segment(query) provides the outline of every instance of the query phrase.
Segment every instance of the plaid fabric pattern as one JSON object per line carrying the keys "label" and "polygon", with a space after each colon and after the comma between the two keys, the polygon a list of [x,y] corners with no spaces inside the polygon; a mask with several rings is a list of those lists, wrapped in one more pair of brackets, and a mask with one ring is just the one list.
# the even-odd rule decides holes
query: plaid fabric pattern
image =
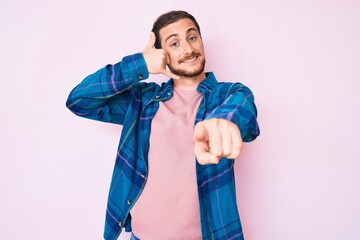
{"label": "plaid fabric pattern", "polygon": [[[119,145],[108,198],[104,235],[104,239],[109,240],[117,239],[122,230],[131,231],[131,219],[130,210],[140,195],[145,185],[148,173],[147,160],[151,122],[159,106],[159,102],[171,98],[173,93],[173,83],[171,79],[167,82],[160,85],[155,83],[139,82],[149,77],[144,58],[140,52],[123,58],[121,62],[113,65],[108,65],[85,78],[69,95],[66,105],[74,113],[79,116],[91,119],[123,125],[123,128]],[[223,158],[217,165],[196,165],[197,181],[200,207],[202,235],[203,239],[244,239],[236,202],[234,174],[234,160]],[[256,120],[257,114],[253,96],[250,90],[240,83],[218,83],[213,73],[206,73],[206,79],[199,84],[197,91],[201,92],[203,97],[198,110],[195,123],[204,119],[219,118],[226,119],[236,124],[240,129],[243,141],[248,142],[254,140],[259,134],[259,128]]]}

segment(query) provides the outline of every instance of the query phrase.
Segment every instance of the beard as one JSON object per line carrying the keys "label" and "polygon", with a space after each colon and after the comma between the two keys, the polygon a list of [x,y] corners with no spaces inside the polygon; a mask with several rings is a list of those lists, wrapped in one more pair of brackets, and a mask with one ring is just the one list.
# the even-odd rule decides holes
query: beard
{"label": "beard", "polygon": [[[190,70],[179,68],[175,68],[170,65],[168,65],[168,66],[172,73],[173,73],[178,76],[183,77],[190,78],[198,76],[202,73],[204,72],[206,60],[204,59],[202,59],[199,66],[196,69]],[[191,56],[187,58],[191,58],[193,56]],[[200,56],[199,54],[198,57]]]}

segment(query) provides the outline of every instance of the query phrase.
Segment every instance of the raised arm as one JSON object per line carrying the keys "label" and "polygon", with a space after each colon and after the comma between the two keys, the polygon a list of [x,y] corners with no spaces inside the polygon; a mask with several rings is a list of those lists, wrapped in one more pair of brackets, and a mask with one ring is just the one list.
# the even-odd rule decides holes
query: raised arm
{"label": "raised arm", "polygon": [[148,78],[148,72],[145,61],[141,53],[137,53],[123,58],[121,62],[113,65],[108,65],[94,73],[88,76],[78,85],[73,89],[67,99],[66,106],[75,114],[86,118],[119,124],[123,124],[124,116],[127,109],[132,87],[141,80]]}
{"label": "raised arm", "polygon": [[164,50],[154,48],[155,38],[154,33],[151,33],[150,39],[143,52],[125,57],[118,63],[114,65],[108,65],[85,78],[79,85],[74,88],[67,99],[66,105],[74,114],[90,119],[119,124],[123,124],[125,114],[129,105],[131,94],[137,94],[135,85],[140,81],[148,78],[149,74],[163,74],[171,78],[177,79],[179,77],[166,69],[169,59],[167,54]]}

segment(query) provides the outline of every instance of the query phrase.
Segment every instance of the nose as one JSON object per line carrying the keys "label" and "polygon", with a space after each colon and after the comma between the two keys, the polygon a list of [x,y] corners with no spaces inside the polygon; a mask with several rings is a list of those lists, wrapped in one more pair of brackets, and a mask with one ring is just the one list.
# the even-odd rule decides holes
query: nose
{"label": "nose", "polygon": [[183,45],[182,43],[183,49],[183,51],[185,55],[187,54],[191,54],[194,50],[193,46],[192,45],[192,44],[187,41],[184,41]]}

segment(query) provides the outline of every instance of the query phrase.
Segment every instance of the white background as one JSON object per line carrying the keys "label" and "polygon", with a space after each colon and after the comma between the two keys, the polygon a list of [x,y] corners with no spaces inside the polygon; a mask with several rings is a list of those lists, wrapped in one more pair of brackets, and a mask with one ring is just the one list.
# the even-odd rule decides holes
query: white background
{"label": "white background", "polygon": [[[169,10],[183,9],[193,14],[200,24],[207,53],[207,71],[214,71],[218,79],[224,81],[239,81],[253,89],[258,107],[261,136],[253,143],[247,144],[236,165],[238,202],[246,240],[338,240],[360,240],[360,177],[359,128],[360,118],[360,2],[355,0],[251,1],[217,1],[171,0],[94,1],[72,0],[42,1],[0,0],[0,70],[1,76],[0,117],[0,240],[31,239],[37,240],[102,239],[106,202],[121,127],[79,118],[66,109],[65,102],[70,90],[86,76],[109,63],[115,63],[126,55],[142,51],[148,41],[152,25],[157,16]],[[162,76],[151,76],[151,81],[164,81]],[[127,239],[127,235],[122,235],[120,239]]]}

